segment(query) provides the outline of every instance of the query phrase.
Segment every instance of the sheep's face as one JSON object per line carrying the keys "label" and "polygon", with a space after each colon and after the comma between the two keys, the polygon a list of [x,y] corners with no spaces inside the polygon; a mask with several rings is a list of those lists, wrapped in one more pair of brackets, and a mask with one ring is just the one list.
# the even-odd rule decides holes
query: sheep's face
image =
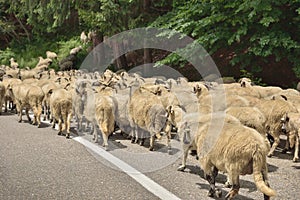
{"label": "sheep's face", "polygon": [[290,131],[289,128],[290,130],[289,122],[289,118],[287,112],[286,115],[285,113],[281,119],[280,118],[281,127],[281,131],[285,134],[286,134]]}
{"label": "sheep's face", "polygon": [[245,87],[253,85],[252,84],[251,80],[248,78],[241,78],[239,81],[241,85],[241,87]]}

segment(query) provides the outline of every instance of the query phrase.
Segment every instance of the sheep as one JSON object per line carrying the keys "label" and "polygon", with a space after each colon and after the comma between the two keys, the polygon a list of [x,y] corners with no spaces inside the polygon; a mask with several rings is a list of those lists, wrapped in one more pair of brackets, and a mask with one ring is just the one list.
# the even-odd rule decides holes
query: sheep
{"label": "sheep", "polygon": [[0,116],[2,113],[2,107],[4,102],[6,91],[5,85],[1,82],[0,83]]}
{"label": "sheep", "polygon": [[266,160],[268,149],[263,137],[255,130],[241,125],[224,122],[223,126],[221,128],[220,132],[213,144],[209,140],[216,132],[212,131],[212,132],[209,131],[210,125],[206,124],[199,127],[195,137],[200,166],[204,173],[205,179],[209,182],[210,186],[208,196],[212,197],[214,196],[221,197],[221,191],[215,187],[215,182],[218,171],[226,172],[232,185],[231,189],[225,198],[230,199],[237,195],[240,187],[239,182],[239,175],[252,174],[257,188],[264,194],[264,199],[268,199],[271,197],[276,195],[276,191],[270,188],[269,186],[267,174],[268,172],[268,168]]}
{"label": "sheep", "polygon": [[16,69],[19,68],[19,64],[16,62],[15,62],[14,58],[10,58],[10,66],[12,69]]}
{"label": "sheep", "polygon": [[11,69],[6,70],[6,73],[4,77],[13,78],[20,78],[20,72],[19,74],[20,70],[19,69],[15,69],[9,68]]}
{"label": "sheep", "polygon": [[86,43],[88,42],[88,38],[84,31],[83,30],[80,36],[80,41],[85,44]]}
{"label": "sheep", "polygon": [[52,60],[52,59],[56,59],[57,58],[57,54],[55,52],[47,51],[46,52],[46,57]]}
{"label": "sheep", "polygon": [[244,125],[257,130],[261,135],[266,136],[266,132],[264,124],[265,124],[266,120],[265,116],[264,116],[260,110],[255,107],[230,107],[225,110],[226,114],[232,115],[233,116],[240,120],[240,122]]}
{"label": "sheep", "polygon": [[10,89],[9,91],[9,87],[13,87],[14,85],[22,83],[23,82],[19,79],[15,78],[7,78],[9,79],[4,79],[2,83],[4,84],[6,91],[4,99],[5,108],[4,112],[7,112],[7,108],[13,109],[11,108],[15,107],[13,105],[13,95],[11,91]]}
{"label": "sheep", "polygon": [[[188,155],[189,150],[195,151],[197,150],[195,140],[195,135],[201,125],[214,122],[223,123],[223,121],[234,124],[240,124],[240,121],[234,117],[223,112],[217,112],[210,114],[202,114],[198,112],[194,112],[196,113],[189,113],[184,115],[183,118],[178,127],[178,131],[177,132],[180,140],[182,144],[183,157],[182,158],[182,164],[176,169],[179,171],[184,171],[186,167],[186,162]],[[173,112],[170,112],[171,115],[173,115]]]}
{"label": "sheep", "polygon": [[156,135],[160,135],[160,131],[165,128],[167,129],[167,140],[168,152],[171,152],[170,140],[171,138],[170,134],[169,125],[167,122],[167,112],[160,100],[156,95],[150,92],[143,92],[141,88],[134,91],[129,102],[128,112],[130,117],[131,127],[133,127],[133,135],[137,138],[143,138],[148,137],[148,135],[144,136],[138,133],[138,128],[145,130],[150,133],[150,145],[149,150],[152,151],[154,150],[154,140]]}
{"label": "sheep", "polygon": [[265,115],[266,119],[265,127],[268,133],[269,134],[274,138],[274,142],[268,154],[270,158],[273,154],[276,148],[280,142],[280,133],[282,132],[281,127],[282,129],[282,123],[281,118],[286,114],[292,113],[292,112],[296,113],[298,112],[296,108],[291,103],[284,100],[280,100],[274,99],[276,100],[262,100],[255,106]]}
{"label": "sheep", "polygon": [[22,109],[25,108],[26,114],[29,122],[32,119],[30,118],[28,113],[29,109],[32,109],[34,115],[34,119],[32,123],[32,124],[36,124],[39,128],[41,124],[40,118],[42,111],[42,102],[44,97],[44,93],[42,89],[40,87],[28,84],[27,84],[21,83],[23,84],[14,85],[13,88],[9,87],[10,90],[12,90],[12,93],[15,99],[17,110],[19,114],[19,118],[18,122],[22,122]]}
{"label": "sheep", "polygon": [[[49,120],[50,118],[50,97],[49,95],[45,95],[43,101],[43,105],[42,103],[44,110],[43,108],[44,112],[44,115],[43,120]],[[42,89],[44,93],[45,94],[49,94],[49,91],[54,90],[59,88],[59,87],[55,82],[49,81],[44,84],[39,83],[38,86],[40,86]]]}
{"label": "sheep", "polygon": [[52,127],[55,128],[55,123],[56,119],[58,122],[58,126],[59,130],[58,135],[62,135],[62,131],[63,131],[62,127],[62,123],[64,123],[64,130],[66,130],[66,138],[69,139],[70,137],[70,126],[72,115],[72,98],[71,93],[64,89],[60,88],[58,89],[51,90],[47,93],[50,94],[50,106],[51,114],[53,118]]}
{"label": "sheep", "polygon": [[[100,93],[96,93],[95,103],[96,107],[95,115],[96,121],[102,133],[103,145],[106,150],[108,150],[108,137],[112,134],[114,130],[115,120],[115,108],[113,100],[108,96],[106,96]],[[96,134],[93,138],[95,142],[98,142],[98,134]]]}
{"label": "sheep", "polygon": [[283,151],[283,153],[294,147],[295,147],[294,153],[293,162],[297,162],[299,159],[299,147],[300,129],[300,114],[298,113],[290,113],[286,115],[281,119],[284,122],[282,128],[287,135],[287,139],[285,147]]}
{"label": "sheep", "polygon": [[74,68],[74,63],[71,61],[67,61],[59,65],[61,71],[68,71]]}
{"label": "sheep", "polygon": [[39,61],[36,66],[37,67],[45,65],[49,66],[52,62],[52,59],[48,58],[45,58],[44,60],[44,58],[40,56],[39,59]]}
{"label": "sheep", "polygon": [[70,55],[76,55],[81,49],[82,51],[82,46],[77,46],[79,47],[76,47],[70,50]]}
{"label": "sheep", "polygon": [[19,73],[20,79],[23,80],[33,78],[37,78],[38,73],[37,72],[36,70],[27,70],[21,69]]}
{"label": "sheep", "polygon": [[0,68],[0,81],[2,81],[4,76],[6,73],[6,71],[5,70]]}

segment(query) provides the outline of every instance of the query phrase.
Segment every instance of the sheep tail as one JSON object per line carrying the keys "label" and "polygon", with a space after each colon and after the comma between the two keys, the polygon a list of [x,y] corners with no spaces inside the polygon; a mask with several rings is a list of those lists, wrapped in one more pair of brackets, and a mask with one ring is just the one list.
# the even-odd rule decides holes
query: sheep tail
{"label": "sheep tail", "polygon": [[266,156],[260,151],[258,151],[258,146],[253,154],[253,171],[254,181],[258,190],[259,190],[266,195],[270,197],[275,196],[276,196],[276,191],[272,189],[268,186],[264,180],[265,176],[264,178],[262,171],[264,170],[268,170],[266,168]]}

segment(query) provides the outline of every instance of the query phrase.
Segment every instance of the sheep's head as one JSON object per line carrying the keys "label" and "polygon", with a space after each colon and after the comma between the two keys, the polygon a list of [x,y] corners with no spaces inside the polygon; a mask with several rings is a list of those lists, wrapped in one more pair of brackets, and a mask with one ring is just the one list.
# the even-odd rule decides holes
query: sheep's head
{"label": "sheep's head", "polygon": [[252,82],[251,79],[247,78],[241,78],[239,81],[239,82],[241,85],[241,87],[245,87],[252,86]]}
{"label": "sheep's head", "polygon": [[281,131],[285,134],[287,134],[290,130],[289,122],[289,118],[287,113],[285,113],[280,120],[281,126]]}

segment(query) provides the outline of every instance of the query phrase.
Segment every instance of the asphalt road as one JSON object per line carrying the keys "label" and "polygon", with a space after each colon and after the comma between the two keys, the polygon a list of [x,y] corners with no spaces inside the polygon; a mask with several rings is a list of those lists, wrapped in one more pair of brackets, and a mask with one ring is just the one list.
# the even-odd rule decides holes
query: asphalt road
{"label": "asphalt road", "polygon": [[[5,114],[0,117],[0,199],[99,199],[160,199],[156,195],[151,192],[127,174],[98,154],[73,139],[68,140],[61,136],[45,122],[40,129],[26,122],[18,123],[16,114]],[[148,143],[143,147],[133,144],[122,136],[116,134],[110,138],[110,148],[109,155],[122,160],[148,177],[163,188],[179,198],[188,200],[197,199],[213,199],[206,196],[209,186],[203,178],[203,174],[194,157],[190,156],[188,160],[186,172],[175,171],[181,162],[180,148],[174,139],[173,143],[173,155],[168,155],[164,146],[164,140],[156,143],[156,152],[148,152],[147,147]],[[274,199],[300,199],[300,163],[293,163],[291,154],[282,154],[277,151],[273,158],[268,158],[269,168],[269,178],[271,186],[279,193]],[[235,199],[263,199],[263,195],[256,188],[251,175],[240,177],[241,188],[239,194]],[[217,180],[217,185],[223,192],[223,198],[229,190],[223,186],[226,176],[219,173]],[[73,137],[79,137],[91,142],[91,136],[87,134],[81,134],[77,136],[73,134]],[[97,148],[102,146],[97,144]]]}

